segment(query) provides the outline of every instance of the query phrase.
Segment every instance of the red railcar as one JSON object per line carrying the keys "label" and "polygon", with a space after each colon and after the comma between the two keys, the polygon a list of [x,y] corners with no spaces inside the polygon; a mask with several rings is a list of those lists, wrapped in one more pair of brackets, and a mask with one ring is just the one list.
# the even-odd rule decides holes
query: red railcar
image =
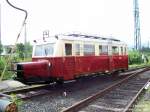
{"label": "red railcar", "polygon": [[115,71],[125,70],[128,69],[128,62],[127,45],[123,42],[119,40],[111,38],[106,38],[98,36],[85,35],[79,34],[70,34],[66,35],[59,35],[52,37],[46,38],[42,41],[36,43],[33,49],[32,62],[20,63],[17,64],[17,70],[19,71],[17,74],[17,79],[27,83],[30,82],[35,83],[42,82],[61,81],[70,80],[86,75],[90,75],[94,73],[111,73]]}

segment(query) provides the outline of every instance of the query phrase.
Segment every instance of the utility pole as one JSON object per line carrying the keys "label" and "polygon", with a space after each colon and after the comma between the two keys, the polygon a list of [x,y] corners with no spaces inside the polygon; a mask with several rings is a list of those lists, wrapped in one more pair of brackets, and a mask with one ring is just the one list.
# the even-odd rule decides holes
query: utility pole
{"label": "utility pole", "polygon": [[138,0],[134,0],[134,49],[139,50],[141,50],[141,40],[140,27],[140,22],[139,11],[139,7]]}
{"label": "utility pole", "polygon": [[26,23],[25,21],[24,28],[24,49],[25,51],[24,58],[27,58],[27,34]]}
{"label": "utility pole", "polygon": [[2,13],[1,8],[1,3],[0,5],[0,45],[2,43],[1,40],[2,36],[1,38],[2,31],[1,33],[1,11]]}
{"label": "utility pole", "polygon": [[[25,18],[24,18],[24,21],[23,20],[22,26],[19,33],[18,34],[15,44],[16,44],[20,36],[20,35],[24,26],[25,26],[25,33],[24,34],[25,35],[25,39],[24,40],[25,41],[24,44],[26,44],[26,20],[27,20],[27,16],[28,16],[28,14],[26,10],[19,8],[10,3],[9,0],[6,0],[6,1],[12,7],[16,9],[25,13]],[[25,47],[25,55],[24,56],[26,56],[26,52],[28,52],[26,51],[26,47]],[[26,45],[25,46],[26,46]]]}

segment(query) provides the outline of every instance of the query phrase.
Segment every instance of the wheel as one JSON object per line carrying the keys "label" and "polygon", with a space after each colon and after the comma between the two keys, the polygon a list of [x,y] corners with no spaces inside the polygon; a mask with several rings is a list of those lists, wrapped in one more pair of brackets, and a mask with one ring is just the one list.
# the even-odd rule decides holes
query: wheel
{"label": "wheel", "polygon": [[112,78],[118,78],[119,74],[119,71],[115,71],[110,74],[112,74]]}
{"label": "wheel", "polygon": [[63,79],[59,79],[55,81],[57,82],[56,83],[61,85],[65,82],[64,81]]}

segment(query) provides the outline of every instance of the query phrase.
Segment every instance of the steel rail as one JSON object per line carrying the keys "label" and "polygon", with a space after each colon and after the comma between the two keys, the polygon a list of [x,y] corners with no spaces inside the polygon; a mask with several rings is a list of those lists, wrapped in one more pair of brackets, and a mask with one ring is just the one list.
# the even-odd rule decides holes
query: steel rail
{"label": "steel rail", "polygon": [[101,90],[95,94],[87,98],[82,100],[67,108],[61,111],[62,112],[75,112],[86,106],[90,103],[96,100],[96,99],[101,97],[105,94],[113,89],[117,86],[127,81],[131,78],[135,77],[135,76],[140,74],[141,73],[145,72],[149,70],[149,68],[143,68],[142,70],[138,71],[134,72],[136,73],[130,73],[132,74],[126,77],[120,81],[102,90]]}
{"label": "steel rail", "polygon": [[37,96],[45,95],[51,93],[51,91],[47,88],[51,85],[45,84],[47,85],[39,85],[29,86],[21,88],[19,88],[12,90],[8,91],[10,90],[6,91],[0,92],[0,97],[6,97],[8,99],[12,98],[11,94],[15,94],[15,95],[17,98],[18,99],[26,100]]}
{"label": "steel rail", "polygon": [[[4,90],[0,91],[0,93],[5,94],[9,94],[13,93],[17,94],[18,93],[27,92],[31,90],[36,90],[45,88],[55,83],[51,83],[49,84],[44,84],[38,85],[28,86],[16,88],[12,90]],[[134,70],[135,72],[139,70],[141,68],[136,68],[138,69],[134,69],[129,71],[124,72],[125,75],[122,76],[127,76],[133,73]]]}
{"label": "steel rail", "polygon": [[[32,89],[33,90],[44,88],[49,86],[55,83],[50,83],[50,84],[40,84],[40,85],[24,86],[24,87],[19,87],[19,88],[16,88],[12,90],[2,90],[2,91],[0,91],[0,93],[2,93],[2,94],[11,94],[11,93],[17,93],[17,92],[27,92],[27,91],[30,91]],[[137,68],[137,69],[129,70],[129,71],[126,71],[124,72],[125,75],[124,76],[130,75],[132,73],[135,71],[135,72],[138,71],[139,69],[141,69],[141,68]],[[142,68],[143,69],[143,68]]]}
{"label": "steel rail", "polygon": [[[49,89],[46,89],[47,87],[55,83],[50,83],[52,84],[47,85],[49,84],[41,85],[27,86],[26,86],[22,88],[17,88],[13,90],[7,91],[1,91],[1,95],[0,96],[2,95],[3,98],[3,96],[6,97],[11,97],[10,94],[12,93],[16,93],[17,98],[25,100],[33,97],[42,95],[47,94],[51,92]],[[139,70],[139,68],[135,71],[136,73],[143,72],[142,70],[144,69]],[[131,72],[127,71],[124,73],[126,73],[126,74],[125,76],[129,75],[130,74],[134,72]],[[105,93],[104,91],[103,95]],[[97,97],[96,97],[94,98],[99,98]],[[27,97],[26,95],[27,92]],[[75,109],[74,111],[76,111]],[[126,72],[127,72],[129,73],[127,73]],[[39,90],[40,89],[42,90]],[[30,94],[31,93],[33,94]]]}
{"label": "steel rail", "polygon": [[128,104],[124,110],[123,112],[127,112],[134,103],[140,94],[141,94],[148,82],[150,82],[150,79],[148,79],[148,81],[146,83],[138,92],[132,99]]}
{"label": "steel rail", "polygon": [[31,91],[29,90],[34,90],[48,87],[49,86],[51,85],[47,84],[43,84],[45,85],[41,84],[43,85],[39,85],[27,86],[23,87],[14,89],[12,90],[5,90],[0,92],[0,93],[5,94],[17,93]]}

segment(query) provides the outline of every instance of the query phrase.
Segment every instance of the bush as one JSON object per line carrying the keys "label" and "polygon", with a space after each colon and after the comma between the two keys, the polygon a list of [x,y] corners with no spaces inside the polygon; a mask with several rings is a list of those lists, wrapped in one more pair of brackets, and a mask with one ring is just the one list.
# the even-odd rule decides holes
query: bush
{"label": "bush", "polygon": [[0,62],[0,74],[1,74],[3,69],[4,69],[5,62],[1,57]]}
{"label": "bush", "polygon": [[[8,65],[3,77],[3,80],[12,78],[13,74],[12,72],[8,71],[8,69],[9,71],[11,67],[9,66],[11,65]],[[6,62],[7,58],[1,57],[0,60],[0,77],[2,73],[6,64]]]}
{"label": "bush", "polygon": [[138,51],[129,51],[129,55],[128,53],[129,58],[129,62],[130,66],[132,64],[141,64],[142,62],[142,54]]}

